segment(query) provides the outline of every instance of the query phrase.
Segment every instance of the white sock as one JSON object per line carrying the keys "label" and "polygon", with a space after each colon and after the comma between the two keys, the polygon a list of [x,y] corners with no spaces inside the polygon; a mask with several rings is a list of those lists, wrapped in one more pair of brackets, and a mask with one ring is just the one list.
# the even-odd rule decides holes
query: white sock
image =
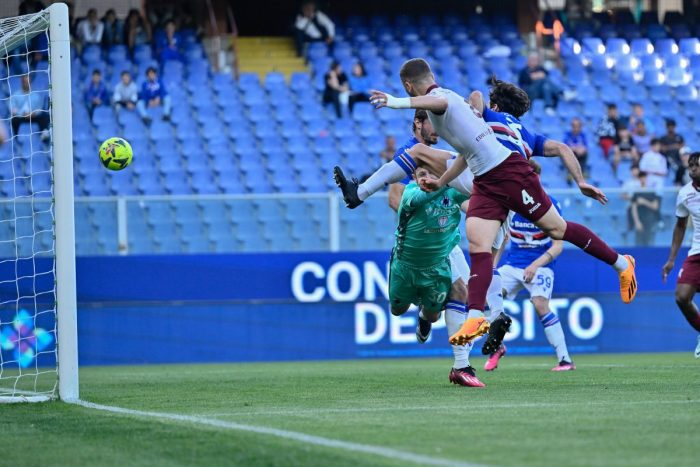
{"label": "white sock", "polygon": [[546,315],[540,318],[544,328],[545,334],[549,343],[556,351],[558,361],[566,360],[566,361],[571,362],[566,343],[565,338],[561,324],[557,316],[552,311]]}
{"label": "white sock", "polygon": [[622,255],[618,254],[618,257],[616,261],[613,265],[613,266],[617,272],[622,272],[627,269],[628,265],[628,260]]}
{"label": "white sock", "polygon": [[[448,333],[450,336],[458,331],[466,320],[465,305],[462,303],[455,301],[448,301],[446,305],[445,314],[445,321]],[[470,365],[469,360],[469,354],[473,344],[463,345],[452,345],[454,360],[453,368],[457,369],[466,367]]]}
{"label": "white sock", "polygon": [[496,269],[494,269],[494,274],[486,296],[488,307],[488,312],[484,314],[490,323],[497,318],[504,309],[503,305],[502,282],[502,278]]}
{"label": "white sock", "polygon": [[358,197],[363,201],[375,193],[381,190],[387,185],[401,181],[409,175],[396,161],[393,160],[384,164],[376,171],[363,183],[358,186]]}

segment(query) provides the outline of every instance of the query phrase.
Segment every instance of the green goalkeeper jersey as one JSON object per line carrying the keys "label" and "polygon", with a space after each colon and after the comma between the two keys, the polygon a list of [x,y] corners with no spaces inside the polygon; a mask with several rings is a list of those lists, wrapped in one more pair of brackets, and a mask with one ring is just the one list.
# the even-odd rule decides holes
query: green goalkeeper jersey
{"label": "green goalkeeper jersey", "polygon": [[422,191],[416,183],[407,184],[402,197],[398,212],[399,220],[395,235],[394,257],[404,263],[418,267],[427,267],[443,261],[460,241],[459,223],[461,219],[460,205],[469,198],[452,188],[446,187],[435,192],[429,193]]}

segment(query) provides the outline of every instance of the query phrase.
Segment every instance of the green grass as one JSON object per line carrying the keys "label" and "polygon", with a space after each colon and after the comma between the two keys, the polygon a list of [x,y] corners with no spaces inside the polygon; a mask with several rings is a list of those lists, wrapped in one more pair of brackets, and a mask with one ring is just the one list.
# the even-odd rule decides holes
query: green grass
{"label": "green grass", "polygon": [[[553,357],[507,357],[495,373],[478,372],[489,387],[482,389],[460,388],[447,383],[448,360],[442,359],[353,361],[297,363],[115,367],[89,367],[81,370],[81,398],[96,403],[133,409],[191,415],[244,424],[276,428],[462,462],[496,465],[673,465],[698,465],[700,454],[700,363],[689,354],[579,356],[575,373],[550,373]],[[56,402],[52,403],[0,406],[0,433],[3,465],[99,465],[103,466],[146,465],[407,465],[395,459],[312,445],[272,436],[182,422],[113,414]],[[479,368],[484,360],[475,358],[472,362]]]}

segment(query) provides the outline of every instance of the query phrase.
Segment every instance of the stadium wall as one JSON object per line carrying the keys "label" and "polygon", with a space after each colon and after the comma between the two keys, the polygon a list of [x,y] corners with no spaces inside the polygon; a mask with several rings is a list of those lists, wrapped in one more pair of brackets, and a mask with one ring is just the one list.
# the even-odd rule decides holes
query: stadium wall
{"label": "stadium wall", "polygon": [[[78,258],[79,337],[81,365],[333,359],[450,355],[444,323],[440,322],[430,342],[418,346],[414,334],[416,314],[412,312],[398,318],[389,315],[386,294],[388,253],[384,252],[357,253],[267,254],[95,257]],[[572,353],[685,351],[693,346],[696,338],[676,307],[672,293],[675,281],[665,284],[660,280],[660,268],[667,256],[666,248],[631,249],[637,259],[641,291],[633,305],[625,306],[619,300],[616,275],[611,269],[590,259],[584,252],[566,250],[557,265],[553,306],[560,315]],[[525,294],[506,302],[507,311],[515,317],[509,353],[551,353],[535,313]],[[33,281],[19,281],[20,289],[34,287]],[[20,263],[20,270],[33,267],[31,262]],[[0,295],[15,292],[1,288]],[[683,259],[680,255],[674,277]],[[50,330],[51,322],[42,326]]]}

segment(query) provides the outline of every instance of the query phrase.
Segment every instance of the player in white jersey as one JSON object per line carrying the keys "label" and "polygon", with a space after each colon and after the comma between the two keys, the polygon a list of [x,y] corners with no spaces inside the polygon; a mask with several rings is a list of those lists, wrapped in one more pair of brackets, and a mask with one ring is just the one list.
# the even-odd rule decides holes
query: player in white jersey
{"label": "player in white jersey", "polygon": [[[677,196],[676,209],[677,220],[674,229],[669,257],[662,269],[662,277],[665,282],[668,275],[673,268],[677,254],[684,237],[689,217],[692,217],[693,231],[692,246],[679,272],[675,292],[675,299],[677,304],[687,321],[700,334],[700,311],[693,301],[694,296],[700,287],[700,152],[696,152],[689,155],[688,169],[691,182],[681,188]],[[694,354],[696,358],[700,358],[700,336]]]}
{"label": "player in white jersey", "polygon": [[[493,274],[493,260],[491,247],[509,210],[519,213],[532,222],[554,239],[568,241],[595,257],[613,266],[619,275],[621,296],[624,303],[630,303],[636,294],[637,287],[633,257],[619,255],[585,226],[564,220],[557,212],[541,185],[538,177],[519,153],[504,155],[503,149],[497,149],[495,144],[499,144],[492,130],[470,104],[451,91],[441,91],[427,62],[422,59],[411,59],[403,64],[400,73],[401,82],[411,98],[396,98],[386,93],[373,91],[370,101],[378,107],[428,109],[430,118],[438,134],[454,146],[460,154],[451,167],[438,181],[428,180],[422,188],[428,190],[438,190],[453,180],[469,166],[475,176],[474,187],[467,217],[467,236],[469,241],[472,274],[468,287],[470,313],[483,312],[487,293]],[[577,182],[582,193],[605,204],[608,200],[601,191],[589,184],[581,177]]]}

